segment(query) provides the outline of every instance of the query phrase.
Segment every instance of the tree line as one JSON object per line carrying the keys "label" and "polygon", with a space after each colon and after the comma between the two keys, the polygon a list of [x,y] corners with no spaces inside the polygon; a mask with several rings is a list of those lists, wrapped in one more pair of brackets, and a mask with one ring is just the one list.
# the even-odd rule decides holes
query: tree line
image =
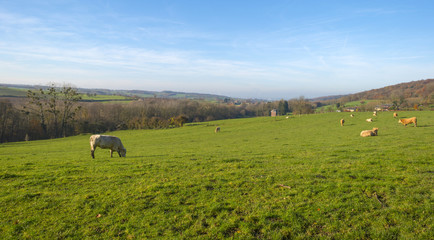
{"label": "tree line", "polygon": [[27,98],[24,102],[5,100],[0,100],[0,142],[46,139],[63,137],[86,133],[101,133],[109,131],[133,129],[152,129],[182,127],[185,123],[261,116],[269,116],[272,109],[277,109],[280,115],[291,113],[296,114],[313,113],[313,106],[308,100],[302,97],[297,99],[266,102],[244,102],[238,105],[225,102],[212,102],[183,99],[146,98],[126,103],[115,103],[85,102],[81,101],[81,95],[76,88],[68,85],[60,86],[52,83],[47,89],[28,90]]}
{"label": "tree line", "polygon": [[[316,102],[312,102],[302,97],[287,100],[273,101],[234,101],[227,99],[221,102],[214,102],[186,99],[150,98],[144,98],[124,103],[83,102],[81,95],[76,88],[66,84],[62,86],[52,83],[49,87],[35,90],[29,90],[25,101],[15,99],[11,100],[0,100],[0,142],[46,139],[70,136],[85,133],[101,133],[109,131],[133,129],[152,129],[182,127],[185,123],[249,117],[270,116],[270,111],[276,109],[279,115],[294,114],[308,114],[313,113],[317,107],[335,104],[338,109],[346,102],[361,98],[358,94],[349,95],[339,99]],[[409,109],[421,102],[431,104],[434,80],[430,80],[420,81],[392,86],[388,101],[393,104],[391,109]],[[366,111],[374,109],[377,103],[360,104],[359,110]],[[417,89],[412,96],[421,96],[412,100],[405,98],[408,89]],[[378,94],[379,90],[372,92]],[[330,106],[330,112],[334,110]]]}

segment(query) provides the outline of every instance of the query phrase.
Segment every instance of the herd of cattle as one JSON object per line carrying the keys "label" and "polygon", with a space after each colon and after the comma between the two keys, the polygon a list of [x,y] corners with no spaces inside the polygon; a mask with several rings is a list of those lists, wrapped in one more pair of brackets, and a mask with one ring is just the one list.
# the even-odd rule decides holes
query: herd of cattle
{"label": "herd of cattle", "polygon": [[[95,158],[94,153],[96,148],[98,147],[102,149],[110,149],[110,154],[113,158],[113,151],[116,151],[120,157],[126,157],[126,150],[121,141],[118,137],[106,135],[91,135],[90,140],[91,154],[92,158]],[[378,128],[374,128],[371,130],[363,130],[359,135],[363,137],[374,136],[378,136]],[[403,124],[405,126],[412,123],[414,124],[414,127],[417,127],[417,121],[416,117],[405,119],[399,119],[399,123]],[[341,118],[340,122],[341,126],[344,126],[345,120]],[[368,122],[373,122],[373,118],[369,118],[365,120]],[[216,127],[215,132],[216,133],[220,132],[220,127]],[[398,117],[398,113],[394,113],[393,116],[394,118]],[[373,112],[373,116],[377,116],[377,112]],[[354,117],[354,114],[351,114],[350,117]]]}
{"label": "herd of cattle", "polygon": [[[378,134],[378,128],[374,128],[371,130],[363,130],[360,134],[360,136],[364,137],[373,136],[377,136]],[[403,119],[399,119],[398,122],[399,123],[403,124],[405,126],[412,123],[414,124],[414,127],[417,127],[417,119],[416,117],[412,117],[412,118]],[[341,126],[344,126],[345,119],[341,119],[340,122]],[[369,118],[365,120],[368,122],[373,122],[373,118]],[[394,118],[398,117],[398,115],[396,112],[392,114]],[[373,113],[373,116],[377,116],[377,112],[375,110]],[[354,114],[351,114],[350,117],[354,117]]]}

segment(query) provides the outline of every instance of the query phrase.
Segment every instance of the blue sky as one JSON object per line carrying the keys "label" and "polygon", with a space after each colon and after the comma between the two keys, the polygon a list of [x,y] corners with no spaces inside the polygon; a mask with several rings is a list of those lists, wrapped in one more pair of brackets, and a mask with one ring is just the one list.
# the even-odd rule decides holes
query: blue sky
{"label": "blue sky", "polygon": [[233,97],[279,99],[288,99],[301,96],[309,98],[330,95],[354,93],[395,84],[434,77],[434,1],[311,1],[307,0],[291,1],[192,1],[188,0],[158,1],[71,1],[67,0],[41,1],[0,0],[0,83],[32,84],[65,83],[86,88],[131,89],[160,91],[165,90],[219,94]]}

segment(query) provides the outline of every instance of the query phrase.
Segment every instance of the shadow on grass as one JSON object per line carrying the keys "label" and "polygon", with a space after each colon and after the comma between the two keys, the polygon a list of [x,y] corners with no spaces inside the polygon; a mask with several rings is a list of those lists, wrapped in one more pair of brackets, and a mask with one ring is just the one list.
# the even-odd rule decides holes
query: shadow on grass
{"label": "shadow on grass", "polygon": [[218,124],[202,123],[190,123],[183,126],[189,127],[194,126],[201,126],[214,127],[218,125]]}
{"label": "shadow on grass", "polygon": [[[433,127],[434,125],[422,125],[418,124],[417,127],[418,128],[426,128]],[[414,128],[414,125],[408,125],[406,126],[401,126],[404,128]]]}
{"label": "shadow on grass", "polygon": [[422,128],[426,128],[433,127],[434,125],[419,125],[418,123],[417,128],[421,127]]}
{"label": "shadow on grass", "polygon": [[149,158],[164,157],[169,157],[169,155],[167,154],[156,154],[152,155],[136,155],[128,156],[128,154],[125,158],[129,159],[144,158]]}

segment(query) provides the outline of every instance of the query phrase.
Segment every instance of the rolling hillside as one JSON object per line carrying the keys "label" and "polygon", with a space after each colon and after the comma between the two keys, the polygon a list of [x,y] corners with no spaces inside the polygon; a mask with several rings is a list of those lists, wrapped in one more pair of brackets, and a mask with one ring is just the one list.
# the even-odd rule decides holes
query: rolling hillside
{"label": "rolling hillside", "polygon": [[424,80],[414,81],[383,87],[383,88],[369,90],[353,94],[343,95],[330,96],[311,99],[311,101],[325,102],[328,101],[343,102],[365,100],[386,100],[403,97],[405,99],[417,98],[426,99],[433,99],[434,89],[434,79],[428,79]]}
{"label": "rolling hillside", "polygon": [[[425,80],[413,81],[384,87],[382,88],[369,90],[358,93],[343,95],[327,96],[309,99],[311,102],[343,102],[365,100],[379,100],[403,97],[407,99],[413,98],[432,99],[434,92],[434,79],[427,79]],[[86,98],[88,102],[92,97],[97,95],[102,96],[124,96],[124,99],[131,99],[135,97],[142,98],[151,98],[155,97],[160,98],[185,99],[199,99],[211,101],[221,101],[228,97],[219,95],[196,93],[191,93],[168,91],[163,91],[159,92],[155,91],[133,90],[121,90],[99,89],[94,89],[78,88],[79,92],[85,95],[90,95]],[[46,86],[19,85],[13,84],[0,84],[0,97],[25,97],[25,90],[32,89],[44,88]],[[120,97],[113,97],[113,101],[118,101]],[[104,99],[109,99],[111,98],[104,97]]]}
{"label": "rolling hillside", "polygon": [[[191,93],[168,91],[160,91],[162,92],[154,91],[130,90],[120,90],[100,89],[96,89],[78,88],[78,92],[88,97],[84,97],[84,101],[91,101],[93,98],[93,96],[99,96],[94,99],[96,101],[117,101],[130,100],[136,98],[157,98],[180,99],[190,99],[212,101],[219,101],[223,100],[228,97],[224,96],[209,94],[195,93]],[[30,89],[37,89],[41,88],[44,89],[48,87],[46,86],[20,85],[18,84],[6,84],[0,83],[0,97],[26,97],[26,91]]]}
{"label": "rolling hillside", "polygon": [[[120,137],[127,150],[127,158],[111,157],[108,150],[96,149],[94,160],[90,155],[88,134],[58,139],[0,144],[0,239],[285,239],[432,239],[434,235],[432,199],[434,186],[432,175],[434,171],[432,140],[434,132],[434,111],[413,112],[399,112],[400,117],[418,117],[418,127],[403,127],[389,112],[380,112],[372,124],[364,121],[371,113],[357,113],[354,118],[349,118],[349,113],[335,113],[315,114],[290,117],[267,117],[229,120],[189,124],[181,128],[158,130],[130,130],[107,133]],[[379,136],[365,138],[359,137],[360,131],[379,127]],[[221,133],[213,133],[216,126],[221,126]],[[341,117],[347,121],[344,127],[339,124]]]}

